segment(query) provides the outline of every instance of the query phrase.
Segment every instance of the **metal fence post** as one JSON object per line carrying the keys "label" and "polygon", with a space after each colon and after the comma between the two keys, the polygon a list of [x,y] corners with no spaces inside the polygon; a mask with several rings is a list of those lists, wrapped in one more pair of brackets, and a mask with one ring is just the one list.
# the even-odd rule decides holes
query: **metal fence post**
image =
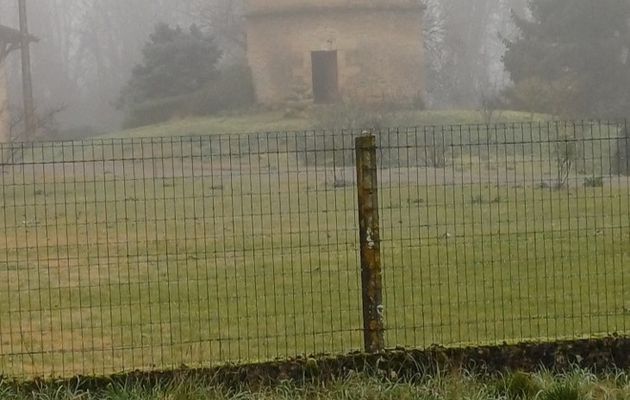
{"label": "metal fence post", "polygon": [[374,353],[384,350],[384,330],[382,294],[382,273],[380,247],[380,227],[378,197],[378,190],[376,144],[376,138],[372,135],[365,135],[356,139],[356,156],[360,237],[360,248],[362,283],[364,334],[365,352]]}

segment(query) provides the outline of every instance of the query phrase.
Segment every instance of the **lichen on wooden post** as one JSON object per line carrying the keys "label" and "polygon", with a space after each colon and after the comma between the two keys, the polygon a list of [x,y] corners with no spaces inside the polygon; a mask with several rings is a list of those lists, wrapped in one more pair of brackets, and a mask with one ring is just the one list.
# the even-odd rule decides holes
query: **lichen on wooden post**
{"label": "lichen on wooden post", "polygon": [[385,346],[384,339],[384,329],[382,285],[382,272],[380,248],[380,225],[379,216],[376,141],[375,136],[367,134],[356,139],[356,156],[360,241],[360,249],[362,284],[364,332],[365,351],[369,353],[376,353],[384,350]]}

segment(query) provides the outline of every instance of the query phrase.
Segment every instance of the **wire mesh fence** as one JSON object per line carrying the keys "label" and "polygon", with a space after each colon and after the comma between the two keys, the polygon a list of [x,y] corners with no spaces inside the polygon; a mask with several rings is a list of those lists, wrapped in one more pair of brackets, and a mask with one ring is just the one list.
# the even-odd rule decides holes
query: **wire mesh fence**
{"label": "wire mesh fence", "polygon": [[[503,341],[548,340],[628,332],[630,317],[628,265],[630,261],[630,189],[628,185],[628,131],[624,125],[586,122],[464,127],[460,126],[390,131],[381,136],[380,159],[394,161],[381,166],[382,243],[388,345],[421,346],[435,344],[460,344],[499,343]],[[417,167],[424,154],[429,154],[424,165]]]}
{"label": "wire mesh fence", "polygon": [[[254,362],[303,354],[342,353],[363,349],[362,288],[354,138],[362,132],[343,131],[221,136],[109,139],[77,142],[2,144],[0,272],[0,373],[13,377],[95,375],[124,371],[206,366],[231,362]],[[428,127],[376,131],[385,342],[386,347],[500,343],[504,341],[547,340],[630,332],[629,274],[630,248],[630,136],[624,124],[581,122]]]}

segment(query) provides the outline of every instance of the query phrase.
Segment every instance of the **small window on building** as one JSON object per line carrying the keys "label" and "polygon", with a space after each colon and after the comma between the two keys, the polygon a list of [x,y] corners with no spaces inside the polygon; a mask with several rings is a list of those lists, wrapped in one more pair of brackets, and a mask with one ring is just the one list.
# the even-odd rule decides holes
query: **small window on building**
{"label": "small window on building", "polygon": [[312,73],[314,102],[319,103],[330,103],[335,102],[338,98],[338,60],[337,51],[314,51],[312,54]]}

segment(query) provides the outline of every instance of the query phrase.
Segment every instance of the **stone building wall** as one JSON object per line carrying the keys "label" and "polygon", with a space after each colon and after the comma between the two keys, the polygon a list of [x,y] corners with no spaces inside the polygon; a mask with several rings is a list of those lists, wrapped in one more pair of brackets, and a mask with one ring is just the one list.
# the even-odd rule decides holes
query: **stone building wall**
{"label": "stone building wall", "polygon": [[412,100],[422,95],[424,90],[424,61],[422,31],[422,9],[417,1],[401,0],[250,0],[247,19],[248,57],[259,101],[266,104],[282,103],[313,98],[313,75],[311,54],[315,51],[337,51],[339,93],[341,97],[369,101],[392,100]]}

